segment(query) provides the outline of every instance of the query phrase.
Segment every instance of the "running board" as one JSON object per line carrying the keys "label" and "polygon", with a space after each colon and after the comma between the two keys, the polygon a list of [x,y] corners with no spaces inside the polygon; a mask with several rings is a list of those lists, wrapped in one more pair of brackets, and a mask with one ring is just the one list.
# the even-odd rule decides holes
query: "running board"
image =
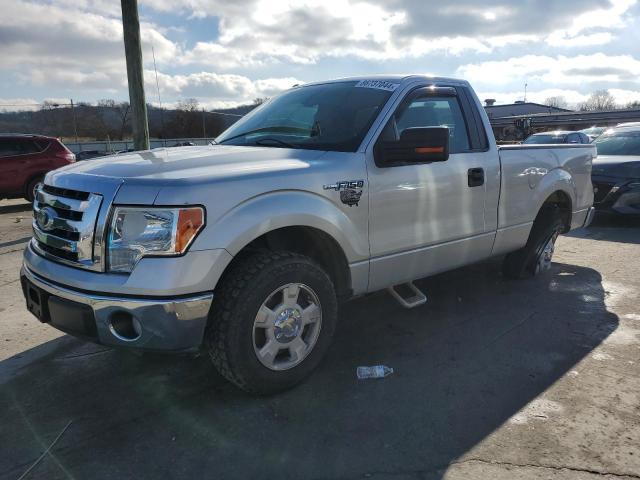
{"label": "running board", "polygon": [[[399,304],[405,308],[409,309],[417,307],[426,303],[427,299],[426,295],[415,286],[413,282],[406,282],[406,283],[399,285],[388,287],[388,291],[391,295]],[[414,294],[407,296],[403,297],[396,289],[396,288],[401,286],[405,286]]]}

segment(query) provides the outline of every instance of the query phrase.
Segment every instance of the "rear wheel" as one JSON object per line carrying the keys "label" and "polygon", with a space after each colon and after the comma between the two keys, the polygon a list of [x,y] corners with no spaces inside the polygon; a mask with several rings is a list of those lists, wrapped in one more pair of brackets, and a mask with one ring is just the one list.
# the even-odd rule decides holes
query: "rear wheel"
{"label": "rear wheel", "polygon": [[215,295],[211,321],[206,337],[206,345],[213,363],[223,376],[247,392],[255,394],[271,394],[290,388],[302,381],[317,367],[330,345],[337,321],[337,301],[333,285],[328,275],[310,258],[295,253],[266,251],[254,254],[240,261],[223,280]]}
{"label": "rear wheel", "polygon": [[35,198],[36,192],[43,184],[44,178],[42,177],[38,177],[29,181],[25,189],[25,199],[32,204]]}
{"label": "rear wheel", "polygon": [[564,222],[559,208],[555,206],[549,206],[542,209],[534,223],[526,245],[521,249],[506,255],[503,265],[503,274],[510,278],[524,278],[536,275],[550,269],[556,241],[559,235],[564,230]]}

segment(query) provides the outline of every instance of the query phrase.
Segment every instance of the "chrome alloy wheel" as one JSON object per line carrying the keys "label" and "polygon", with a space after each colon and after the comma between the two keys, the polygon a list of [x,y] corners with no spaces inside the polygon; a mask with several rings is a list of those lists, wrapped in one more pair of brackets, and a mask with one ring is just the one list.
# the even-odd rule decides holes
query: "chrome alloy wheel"
{"label": "chrome alloy wheel", "polygon": [[537,274],[550,269],[553,255],[555,248],[555,243],[559,234],[556,230],[542,247],[539,253],[537,258],[537,262],[535,268],[535,273]]}
{"label": "chrome alloy wheel", "polygon": [[313,349],[318,339],[322,321],[322,309],[317,295],[310,287],[299,283],[290,283],[279,288],[270,294],[260,307],[254,321],[253,330],[253,340],[254,350],[259,361],[267,368],[278,371],[290,369],[300,364]]}

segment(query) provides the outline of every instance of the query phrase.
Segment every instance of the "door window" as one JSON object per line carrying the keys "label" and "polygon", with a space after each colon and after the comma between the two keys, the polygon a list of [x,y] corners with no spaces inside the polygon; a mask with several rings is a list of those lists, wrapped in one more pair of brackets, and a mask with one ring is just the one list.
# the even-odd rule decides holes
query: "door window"
{"label": "door window", "polygon": [[24,154],[29,154],[38,153],[42,152],[43,148],[39,144],[39,143],[34,140],[30,139],[22,139],[21,142],[21,147]]}
{"label": "door window", "polygon": [[470,150],[469,138],[465,121],[456,97],[417,97],[398,109],[385,128],[382,134],[382,138],[387,141],[398,140],[405,129],[415,127],[430,127],[445,126],[449,128],[450,138],[450,153],[458,153]]}

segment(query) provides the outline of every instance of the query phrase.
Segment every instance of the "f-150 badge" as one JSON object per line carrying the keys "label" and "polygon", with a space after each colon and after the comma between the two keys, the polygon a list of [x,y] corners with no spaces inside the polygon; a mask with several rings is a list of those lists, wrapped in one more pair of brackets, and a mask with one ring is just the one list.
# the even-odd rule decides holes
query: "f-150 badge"
{"label": "f-150 badge", "polygon": [[352,181],[339,181],[333,184],[325,185],[322,187],[326,190],[334,190],[340,192],[340,199],[343,204],[351,206],[358,206],[362,193],[362,188],[364,185],[364,180],[356,180]]}

